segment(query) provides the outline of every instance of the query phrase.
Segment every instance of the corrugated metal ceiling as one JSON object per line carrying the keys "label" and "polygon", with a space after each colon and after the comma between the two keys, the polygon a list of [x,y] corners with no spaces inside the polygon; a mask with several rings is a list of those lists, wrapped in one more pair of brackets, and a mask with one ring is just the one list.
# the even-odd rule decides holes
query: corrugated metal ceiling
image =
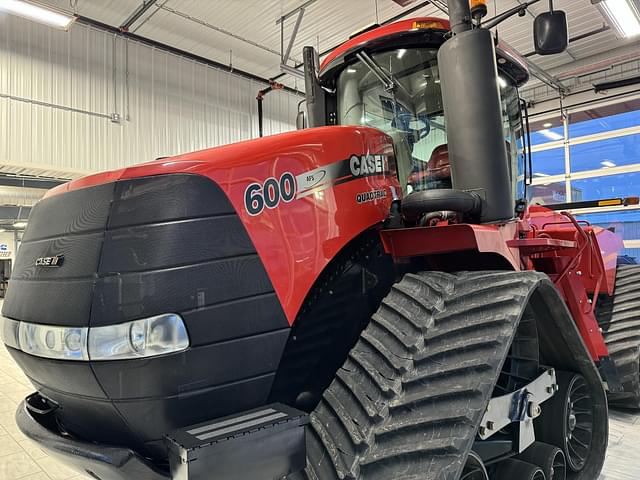
{"label": "corrugated metal ceiling", "polygon": [[[279,74],[281,31],[275,20],[303,4],[306,0],[158,0],[130,28],[137,34],[246,71],[268,78]],[[300,59],[303,45],[313,45],[324,51],[346,40],[350,34],[376,21],[382,22],[409,9],[412,5],[403,8],[391,0],[317,0],[306,8],[300,31],[295,41],[290,62]],[[566,53],[547,57],[531,56],[529,60],[558,76],[575,61],[629,44],[616,38],[612,31],[605,31],[573,43]],[[78,0],[76,5],[77,13],[113,26],[119,26],[142,4],[142,0]],[[554,0],[555,8],[567,11],[571,37],[590,33],[602,28],[604,21],[597,9],[588,0]],[[501,25],[499,31],[500,37],[523,54],[533,51],[532,26],[533,16],[547,9],[547,2],[543,1],[529,8],[531,13],[522,18],[514,17]],[[524,0],[497,0],[489,3],[489,13],[506,11]],[[430,15],[443,16],[434,5],[427,5],[411,16]],[[286,47],[296,20],[293,16],[285,22],[284,37]],[[48,0],[49,4],[69,10],[70,0]],[[291,76],[282,79],[291,86],[296,85]]]}

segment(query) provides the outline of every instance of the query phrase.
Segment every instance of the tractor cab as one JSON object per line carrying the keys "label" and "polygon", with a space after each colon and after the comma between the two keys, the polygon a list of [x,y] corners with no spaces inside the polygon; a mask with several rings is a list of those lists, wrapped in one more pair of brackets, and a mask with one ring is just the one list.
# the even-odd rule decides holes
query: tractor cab
{"label": "tractor cab", "polygon": [[[311,126],[330,125],[359,125],[377,128],[388,134],[393,140],[399,180],[405,194],[430,189],[451,189],[452,185],[447,142],[447,128],[445,120],[438,59],[438,50],[445,40],[450,25],[445,19],[419,18],[395,23],[356,35],[326,58],[319,69],[318,82],[309,109]],[[528,80],[528,72],[523,62],[500,44],[496,50],[505,144],[510,165],[513,198],[517,200],[525,197],[524,181],[525,177],[524,132],[518,88]]]}

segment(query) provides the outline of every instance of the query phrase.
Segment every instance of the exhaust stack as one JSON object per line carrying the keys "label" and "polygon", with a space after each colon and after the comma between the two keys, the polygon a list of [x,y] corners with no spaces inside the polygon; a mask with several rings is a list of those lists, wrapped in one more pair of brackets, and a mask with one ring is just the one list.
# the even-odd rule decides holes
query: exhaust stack
{"label": "exhaust stack", "polygon": [[481,223],[489,223],[508,220],[514,217],[514,200],[512,192],[509,163],[504,136],[495,49],[491,33],[487,29],[472,28],[470,10],[468,0],[448,0],[451,25],[453,35],[440,49],[438,56],[447,133],[453,188],[478,194],[482,198]]}
{"label": "exhaust stack", "polygon": [[308,116],[308,121],[309,127],[317,127],[326,125],[325,94],[321,86],[318,78],[319,64],[320,64],[318,54],[314,48],[306,45],[303,49],[303,56],[305,80],[306,99]]}

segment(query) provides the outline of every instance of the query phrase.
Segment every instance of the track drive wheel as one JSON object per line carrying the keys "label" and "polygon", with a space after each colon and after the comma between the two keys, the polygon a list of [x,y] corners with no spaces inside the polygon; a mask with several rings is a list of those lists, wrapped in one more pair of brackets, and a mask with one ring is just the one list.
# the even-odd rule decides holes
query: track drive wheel
{"label": "track drive wheel", "polygon": [[596,317],[601,328],[612,359],[617,368],[625,392],[618,394],[610,394],[609,398],[610,404],[626,408],[640,409],[640,265],[619,265],[617,268],[614,295],[600,300],[596,309]]}
{"label": "track drive wheel", "polygon": [[593,400],[587,388],[586,380],[581,375],[568,372],[556,372],[559,389],[538,422],[537,437],[541,440],[556,446],[562,450],[565,456],[567,468],[573,472],[580,472],[585,466],[594,438],[594,421]]}
{"label": "track drive wheel", "polygon": [[[406,274],[383,301],[311,415],[307,436],[307,467],[304,477],[313,480],[411,480],[486,480],[486,473],[479,465],[477,456],[471,452],[480,424],[509,354],[520,320],[534,310],[533,317],[549,321],[551,311],[539,305],[555,301],[553,312],[565,312],[561,298],[546,276],[535,272],[475,272],[456,274],[437,272]],[[590,458],[589,474],[572,477],[578,480],[592,480],[592,473],[600,471],[605,452],[597,450]],[[504,477],[520,480],[545,480],[541,469],[530,464],[531,476]],[[556,319],[558,331],[576,328],[566,312],[563,318]],[[600,405],[604,405],[604,397],[596,370],[591,366],[590,377],[599,390]],[[588,356],[576,330],[574,345],[579,345],[576,355]]]}

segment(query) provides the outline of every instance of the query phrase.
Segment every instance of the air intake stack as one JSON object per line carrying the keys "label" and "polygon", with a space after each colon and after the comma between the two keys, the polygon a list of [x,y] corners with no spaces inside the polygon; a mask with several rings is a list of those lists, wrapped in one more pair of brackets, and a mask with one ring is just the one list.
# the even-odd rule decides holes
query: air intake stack
{"label": "air intake stack", "polygon": [[508,158],[503,127],[495,48],[490,31],[482,28],[472,28],[471,13],[468,0],[448,0],[452,35],[439,50],[438,57],[448,140],[449,157],[451,166],[453,188],[478,194],[482,198],[481,223],[490,223],[508,220],[514,217],[514,200],[512,192]]}

